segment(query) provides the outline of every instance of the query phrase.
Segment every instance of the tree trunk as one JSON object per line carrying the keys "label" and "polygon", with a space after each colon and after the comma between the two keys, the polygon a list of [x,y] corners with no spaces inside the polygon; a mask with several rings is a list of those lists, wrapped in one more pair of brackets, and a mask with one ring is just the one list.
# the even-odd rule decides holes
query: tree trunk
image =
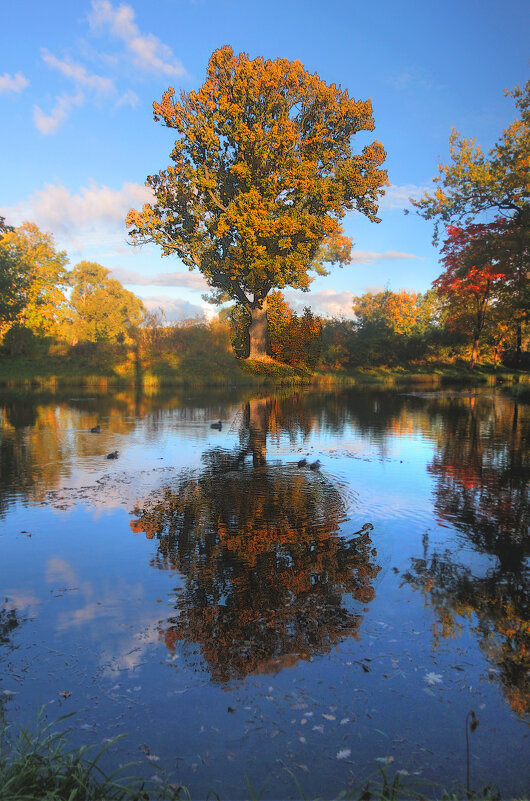
{"label": "tree trunk", "polygon": [[517,326],[516,337],[516,347],[515,364],[516,368],[519,368],[521,363],[522,337],[522,327],[520,322]]}
{"label": "tree trunk", "polygon": [[261,301],[261,307],[257,307],[248,309],[251,316],[251,323],[249,329],[250,346],[249,359],[264,360],[269,359],[266,352],[267,334],[267,297]]}
{"label": "tree trunk", "polygon": [[471,357],[469,367],[472,371],[477,361],[478,356],[479,340],[478,336],[474,336]]}
{"label": "tree trunk", "polygon": [[500,344],[496,344],[494,345],[493,354],[493,366],[494,370],[497,370],[498,366],[499,359],[500,353]]}
{"label": "tree trunk", "polygon": [[268,421],[270,406],[270,398],[254,399],[248,402],[247,406],[249,425],[249,447],[252,451],[254,467],[265,465],[266,461],[266,439],[268,431]]}

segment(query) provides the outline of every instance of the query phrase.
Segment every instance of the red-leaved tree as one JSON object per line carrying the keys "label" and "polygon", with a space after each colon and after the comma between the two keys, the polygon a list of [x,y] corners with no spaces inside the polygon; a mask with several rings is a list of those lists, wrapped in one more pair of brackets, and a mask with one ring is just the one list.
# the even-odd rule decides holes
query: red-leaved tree
{"label": "red-leaved tree", "polygon": [[469,224],[463,227],[449,226],[442,250],[443,272],[433,284],[446,306],[447,312],[447,325],[472,336],[472,346],[469,366],[472,370],[478,359],[480,340],[493,307],[498,313],[501,303],[505,305],[507,315],[509,305],[507,301],[516,291],[519,274],[516,266],[503,246],[511,221],[498,219],[488,224]]}

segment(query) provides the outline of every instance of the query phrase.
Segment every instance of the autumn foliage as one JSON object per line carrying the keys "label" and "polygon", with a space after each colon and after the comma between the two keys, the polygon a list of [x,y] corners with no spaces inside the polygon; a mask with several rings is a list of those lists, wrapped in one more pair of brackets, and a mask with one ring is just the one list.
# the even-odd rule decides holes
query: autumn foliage
{"label": "autumn foliage", "polygon": [[147,178],[155,199],[140,211],[130,210],[127,220],[133,242],[155,242],[165,255],[177,255],[190,269],[199,268],[214,291],[217,300],[232,299],[250,314],[250,356],[265,356],[267,297],[272,289],[289,286],[306,289],[310,281],[308,271],[313,265],[321,271],[323,260],[340,261],[348,258],[350,243],[344,241],[340,220],[347,211],[355,209],[376,222],[379,196],[386,181],[386,172],[380,168],[386,153],[376,140],[356,154],[351,143],[356,133],[374,130],[371,101],[356,101],[344,91],[307,72],[299,61],[251,59],[244,52],[236,56],[228,45],[212,53],[205,82],[199,90],[181,94],[177,101],[173,88],[166,90],[160,103],[154,103],[154,118],[178,133],[171,155],[173,165]]}
{"label": "autumn foliage", "polygon": [[488,326],[491,339],[498,344],[517,328],[520,332],[527,315],[528,277],[525,267],[528,257],[527,251],[512,246],[513,240],[522,239],[522,233],[513,221],[498,218],[492,223],[469,224],[463,227],[449,226],[447,236],[442,251],[443,272],[433,284],[446,306],[448,326],[468,333],[472,340],[470,364],[471,369],[478,359],[480,341]]}

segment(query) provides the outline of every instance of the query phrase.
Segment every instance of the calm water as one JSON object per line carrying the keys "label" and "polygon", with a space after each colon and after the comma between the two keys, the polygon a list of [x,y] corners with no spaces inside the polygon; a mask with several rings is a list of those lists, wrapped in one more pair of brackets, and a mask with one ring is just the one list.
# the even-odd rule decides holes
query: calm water
{"label": "calm water", "polygon": [[530,791],[530,657],[528,500],[530,411],[498,390],[423,392],[345,391],[247,395],[235,392],[146,397],[124,392],[103,396],[0,396],[0,711],[10,723],[33,723],[43,703],[49,719],[74,711],[72,742],[94,744],[127,732],[111,753],[114,762],[140,759],[146,777],[163,768],[200,799],[212,788],[224,799],[248,797],[246,775],[257,793],[266,780],[263,798],[301,797],[290,770],[310,797],[349,790],[384,766],[428,792],[427,781],[461,789],[466,779],[466,716],[473,709],[480,725],[470,736],[471,787],[495,784],[507,795]]}

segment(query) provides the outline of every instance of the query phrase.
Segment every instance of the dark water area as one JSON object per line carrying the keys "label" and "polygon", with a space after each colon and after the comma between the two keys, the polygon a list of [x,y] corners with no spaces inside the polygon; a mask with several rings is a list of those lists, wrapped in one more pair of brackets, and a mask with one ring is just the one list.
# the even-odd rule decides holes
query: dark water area
{"label": "dark water area", "polygon": [[126,732],[109,750],[108,766],[139,759],[137,772],[149,777],[162,769],[199,799],[213,789],[223,800],[248,798],[247,778],[264,799],[301,797],[295,778],[308,796],[333,797],[363,783],[381,767],[426,793],[462,789],[466,782],[466,717],[473,710],[480,725],[469,735],[471,788],[495,785],[506,797],[530,792],[529,438],[530,408],[498,390],[379,391],[354,389],[326,392],[186,392],[148,397],[124,391],[105,395],[0,395],[0,714],[8,723],[33,724],[42,704],[49,721],[69,712],[72,744],[99,744]]}

